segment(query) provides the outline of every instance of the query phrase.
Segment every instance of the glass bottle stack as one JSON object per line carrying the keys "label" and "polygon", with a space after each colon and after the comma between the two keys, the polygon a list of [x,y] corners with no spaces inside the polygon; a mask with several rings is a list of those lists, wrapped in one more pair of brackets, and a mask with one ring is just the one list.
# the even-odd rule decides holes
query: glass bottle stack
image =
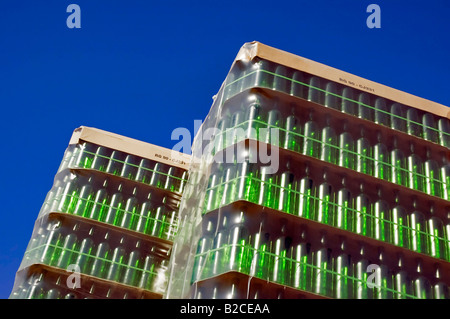
{"label": "glass bottle stack", "polygon": [[187,179],[187,167],[189,156],[111,133],[87,127],[82,127],[75,130],[69,145],[39,214],[30,240],[17,274],[10,298],[32,299],[79,298],[127,298],[162,298],[167,284],[167,266],[174,237],[177,231],[179,202]]}
{"label": "glass bottle stack", "polygon": [[190,177],[180,207],[181,223],[169,266],[172,270],[166,297],[171,298],[419,298],[449,298],[450,270],[450,163],[450,125],[447,107],[408,95],[257,43],[250,43],[243,47],[223,84],[199,133],[194,141]]}

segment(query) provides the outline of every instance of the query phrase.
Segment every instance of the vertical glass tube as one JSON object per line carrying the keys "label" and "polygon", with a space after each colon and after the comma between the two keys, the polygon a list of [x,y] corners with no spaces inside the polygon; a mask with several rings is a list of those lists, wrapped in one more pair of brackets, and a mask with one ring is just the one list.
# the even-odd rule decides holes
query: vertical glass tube
{"label": "vertical glass tube", "polygon": [[302,149],[302,145],[301,128],[299,119],[295,116],[291,115],[286,118],[286,123],[285,127],[286,129],[284,141],[283,148],[294,151],[295,152],[300,152]]}
{"label": "vertical glass tube", "polygon": [[372,295],[372,291],[368,288],[367,284],[368,276],[367,268],[369,264],[366,259],[361,259],[356,262],[355,267],[354,274],[355,279],[354,288],[354,297],[357,299],[371,299]]}
{"label": "vertical glass tube", "polygon": [[450,120],[446,118],[439,118],[438,122],[439,136],[440,145],[444,146],[445,147],[450,148]]}
{"label": "vertical glass tube", "polygon": [[140,160],[140,158],[136,156],[128,154],[126,156],[120,176],[133,180],[136,178],[138,168]]}
{"label": "vertical glass tube", "polygon": [[408,108],[406,112],[406,116],[407,120],[406,122],[407,126],[407,131],[409,135],[411,135],[419,137],[423,137],[423,132],[421,123],[419,117],[419,115],[417,110],[413,108]]}
{"label": "vertical glass tube", "polygon": [[256,202],[257,187],[260,186],[256,183],[255,176],[255,172],[253,166],[250,162],[250,158],[246,158],[242,163],[238,164],[237,198],[235,199],[239,199],[246,200],[252,202]]}
{"label": "vertical glass tube", "polygon": [[140,251],[138,250],[134,250],[130,253],[122,281],[124,284],[133,286],[137,285],[140,278],[142,274],[141,272],[140,257]]}
{"label": "vertical glass tube", "polygon": [[99,146],[96,151],[95,154],[92,164],[92,168],[99,171],[105,171],[108,164],[109,158],[111,154],[111,150],[105,147],[101,146]]}
{"label": "vertical glass tube", "polygon": [[274,76],[272,72],[273,72],[273,66],[269,61],[265,60],[261,60],[257,62],[258,72],[256,73],[256,77],[254,85],[252,85],[252,87],[256,87],[271,88],[273,87]]}
{"label": "vertical glass tube", "polygon": [[330,219],[333,214],[333,208],[332,189],[331,185],[325,181],[318,187],[317,210],[315,220],[321,223],[330,224]]}
{"label": "vertical glass tube", "polygon": [[176,184],[176,179],[174,178],[176,174],[177,168],[172,166],[168,166],[168,169],[165,182],[161,184],[163,189],[173,192],[175,191]]}
{"label": "vertical glass tube", "polygon": [[256,99],[251,105],[247,107],[245,117],[246,125],[242,128],[246,130],[245,137],[250,139],[259,140],[260,138],[260,129],[264,126],[263,117],[263,111],[261,107],[260,102]]}
{"label": "vertical glass tube", "polygon": [[431,286],[429,282],[425,277],[421,276],[420,276],[414,280],[413,281],[413,291],[416,298],[423,299],[428,299],[432,297],[431,292]]}
{"label": "vertical glass tube", "polygon": [[221,202],[221,206],[223,206],[231,203],[234,201],[236,194],[236,186],[237,182],[236,177],[236,166],[233,164],[228,164],[228,166],[224,173],[223,180],[222,185],[223,183],[223,190]]}
{"label": "vertical glass tube", "polygon": [[[282,128],[282,121],[281,114],[278,110],[274,109],[273,109],[268,112],[267,123],[268,123],[267,128],[267,132],[266,137],[264,141],[265,143],[273,145],[280,146],[280,141],[284,140],[284,136],[283,131],[279,129]],[[279,133],[277,134],[272,130],[275,130]]]}
{"label": "vertical glass tube", "polygon": [[298,198],[297,215],[309,219],[313,219],[313,195],[314,197],[313,190],[313,180],[308,177],[303,177],[299,182],[299,186],[298,190],[299,190]]}
{"label": "vertical glass tube", "polygon": [[414,211],[410,216],[410,220],[409,224],[411,229],[410,242],[410,248],[415,251],[426,254],[428,253],[427,248],[427,237],[426,233],[427,229],[424,215],[418,211]]}
{"label": "vertical glass tube", "polygon": [[198,242],[197,247],[194,263],[191,284],[195,282],[206,278],[206,276],[210,273],[210,269],[209,269],[211,265],[207,262],[208,258],[207,257],[211,250],[213,246],[213,242],[214,222],[209,221],[202,236],[200,238]]}
{"label": "vertical glass tube", "polygon": [[332,291],[331,286],[332,282],[331,277],[331,257],[329,251],[325,248],[320,248],[314,252],[314,263],[313,288],[313,292],[321,295],[328,296]]}
{"label": "vertical glass tube", "polygon": [[121,246],[119,246],[114,249],[110,263],[110,267],[109,268],[105,279],[114,281],[119,282],[122,276],[122,273],[125,265],[124,262],[126,252],[124,248]]}
{"label": "vertical glass tube", "polygon": [[214,155],[221,151],[225,148],[227,144],[226,137],[226,131],[229,127],[230,123],[230,117],[227,115],[223,115],[219,120],[216,127],[217,131],[216,135],[214,139],[214,148],[213,155]]}
{"label": "vertical glass tube", "polygon": [[321,140],[322,147],[321,148],[320,159],[323,161],[329,162],[330,163],[337,164],[337,149],[338,151],[337,142],[337,138],[334,129],[329,126],[327,126],[322,129]]}
{"label": "vertical glass tube", "polygon": [[125,204],[124,212],[123,213],[122,218],[119,218],[121,217],[115,219],[114,224],[121,227],[122,228],[127,229],[131,229],[132,224],[131,223],[132,220],[137,213],[138,203],[137,197],[133,197],[137,195],[134,192],[133,196],[128,198]]}
{"label": "vertical glass tube", "polygon": [[277,202],[276,181],[276,177],[272,174],[268,174],[269,167],[262,167],[260,176],[261,180],[259,190],[259,196],[258,205],[265,206],[271,208],[277,208]]}
{"label": "vertical glass tube", "polygon": [[76,250],[77,240],[77,236],[73,233],[69,233],[65,238],[61,252],[55,266],[62,269],[66,269],[71,263],[72,256],[73,256]]}
{"label": "vertical glass tube", "polygon": [[357,115],[358,114],[356,110],[355,98],[353,89],[349,87],[344,87],[343,91],[342,92],[342,104],[341,108],[342,112],[353,115]]}
{"label": "vertical glass tube", "polygon": [[391,218],[392,218],[391,223],[391,233],[390,237],[391,239],[391,243],[397,246],[408,248],[408,230],[406,212],[404,208],[398,205],[392,209]]}
{"label": "vertical glass tube", "polygon": [[289,94],[290,92],[290,81],[288,77],[288,71],[286,67],[281,65],[278,65],[275,70],[275,74],[273,82],[273,89],[282,92]]}
{"label": "vertical glass tube", "polygon": [[148,184],[150,180],[152,174],[151,169],[154,164],[150,160],[146,159],[141,159],[136,175],[136,181]]}
{"label": "vertical glass tube", "polygon": [[273,267],[271,277],[271,281],[276,282],[282,285],[290,285],[290,280],[289,276],[290,272],[289,265],[287,259],[287,254],[290,248],[292,240],[288,235],[287,237],[283,229],[281,234],[275,241],[273,247]]}
{"label": "vertical glass tube", "polygon": [[372,175],[373,173],[373,159],[372,148],[368,139],[364,137],[360,137],[356,142],[356,170],[361,173]]}
{"label": "vertical glass tube", "polygon": [[295,177],[293,173],[289,171],[286,171],[281,174],[280,179],[280,189],[278,205],[277,209],[287,213],[292,214],[294,210],[294,197],[293,193],[294,187],[294,177]]}
{"label": "vertical glass tube", "polygon": [[270,234],[261,229],[252,237],[252,250],[253,252],[251,262],[250,270],[249,272],[250,276],[268,280],[268,267],[269,257],[271,252],[270,239]]}
{"label": "vertical glass tube", "polygon": [[306,94],[307,88],[305,84],[305,78],[303,72],[299,71],[294,71],[292,79],[291,90],[290,94],[297,97],[301,98],[305,98]]}
{"label": "vertical glass tube", "polygon": [[75,206],[78,200],[78,180],[75,176],[75,178],[67,182],[61,195],[58,207],[58,212],[70,213],[74,213]]}
{"label": "vertical glass tube", "polygon": [[150,254],[145,257],[143,268],[142,266],[143,271],[142,275],[139,281],[138,286],[140,288],[148,290],[154,290],[153,285],[156,273],[155,269],[157,266],[157,261],[156,257],[151,254]]}
{"label": "vertical glass tube", "polygon": [[108,242],[103,242],[98,245],[96,250],[94,259],[89,274],[96,277],[103,278],[106,274],[106,265],[107,265],[106,261],[109,257],[110,252],[110,248]]}
{"label": "vertical glass tube", "polygon": [[107,166],[106,168],[106,172],[110,174],[116,175],[120,175],[120,174],[122,170],[124,161],[126,157],[126,154],[122,152],[115,150],[112,153]]}
{"label": "vertical glass tube", "polygon": [[317,77],[313,76],[312,76],[309,81],[308,92],[308,101],[314,102],[319,104],[323,104],[324,97],[324,93],[321,88],[321,79]]}
{"label": "vertical glass tube", "polygon": [[119,186],[118,192],[114,193],[111,197],[108,208],[104,215],[100,216],[100,220],[104,222],[109,224],[113,224],[116,219],[120,215],[123,213],[123,196],[121,192],[121,186]]}
{"label": "vertical glass tube", "polygon": [[90,271],[92,259],[91,252],[93,248],[94,244],[91,238],[84,238],[81,242],[79,251],[77,253],[77,257],[75,263],[77,265],[80,267],[80,272],[83,273],[87,273]]}
{"label": "vertical glass tube", "polygon": [[162,225],[165,220],[164,207],[165,206],[158,206],[155,211],[150,218],[151,221],[151,225],[147,223],[146,232],[147,234],[151,236],[161,238]]}
{"label": "vertical glass tube", "polygon": [[365,195],[361,184],[361,193],[356,197],[355,201],[354,222],[354,226],[353,231],[358,234],[366,236],[372,237],[371,220],[372,216],[370,215],[371,209],[370,201],[367,195]]}
{"label": "vertical glass tube", "polygon": [[391,120],[391,128],[397,130],[404,132],[407,132],[406,113],[403,105],[402,105],[398,103],[393,103],[391,106],[390,114]]}
{"label": "vertical glass tube", "polygon": [[439,282],[433,286],[433,292],[432,292],[434,300],[435,299],[449,299],[450,297],[449,290],[448,286],[444,283],[443,282]]}
{"label": "vertical glass tube", "polygon": [[450,164],[447,164],[441,167],[442,194],[442,198],[447,199],[445,200],[450,200]]}
{"label": "vertical glass tube", "polygon": [[162,163],[156,162],[150,179],[149,185],[159,188],[161,188],[165,185],[167,170],[168,172],[168,166]]}
{"label": "vertical glass tube", "polygon": [[[61,239],[62,241],[62,236],[60,232],[60,227],[58,224],[50,227],[50,232],[44,236],[38,244],[36,248],[38,255],[38,260],[40,263],[53,265],[55,261],[59,256],[59,251],[58,247],[60,244]],[[33,255],[37,252],[33,252],[32,251]],[[42,242],[42,247],[41,245]]]}
{"label": "vertical glass tube", "polygon": [[375,101],[375,123],[386,126],[390,126],[389,120],[390,118],[388,110],[386,103],[386,100],[383,98],[377,98]]}
{"label": "vertical glass tube", "polygon": [[228,240],[228,234],[227,229],[221,228],[216,233],[213,243],[213,249],[211,255],[211,274],[209,275],[215,276],[220,274],[226,270],[226,262],[230,260],[225,254],[225,251]]}
{"label": "vertical glass tube", "polygon": [[242,124],[244,120],[244,115],[241,109],[238,110],[232,114],[231,119],[231,125],[229,133],[226,136],[226,142],[225,147],[228,147],[234,144],[239,142],[246,137],[244,136],[245,132],[244,129],[242,125]]}
{"label": "vertical glass tube", "polygon": [[[335,227],[340,228],[346,230],[351,230],[351,225],[352,217],[356,213],[352,211],[351,199],[351,195],[349,190],[344,186],[345,184],[343,180],[343,187],[337,193],[336,213],[333,214],[335,219],[334,223]],[[350,226],[349,224],[350,221]]]}
{"label": "vertical glass tube", "polygon": [[393,295],[392,296],[393,284],[393,277],[389,270],[387,266],[383,264],[381,264],[375,271],[375,273],[376,283],[380,283],[380,286],[376,285],[375,286],[374,291],[374,295],[375,299],[392,299]]}
{"label": "vertical glass tube", "polygon": [[206,198],[206,212],[208,212],[218,208],[218,203],[217,199],[218,189],[220,182],[220,172],[214,172],[214,173],[210,175],[207,189]]}
{"label": "vertical glass tube", "polygon": [[76,205],[74,210],[74,214],[80,216],[86,216],[86,213],[89,212],[92,207],[92,202],[94,195],[93,190],[91,185],[87,184],[86,184],[81,187],[81,188],[79,197]]}
{"label": "vertical glass tube", "polygon": [[308,248],[307,243],[301,242],[292,246],[293,250],[292,256],[293,260],[292,271],[292,287],[302,290],[309,291],[311,290],[311,280],[312,268],[311,255]]}
{"label": "vertical glass tube", "polygon": [[316,123],[312,121],[309,121],[305,123],[304,135],[303,154],[317,158],[319,157],[319,150],[320,140],[318,127]]}
{"label": "vertical glass tube", "polygon": [[401,185],[406,186],[407,184],[407,174],[405,157],[403,152],[399,149],[395,149],[391,151],[390,159],[391,163],[391,182]]}
{"label": "vertical glass tube", "polygon": [[435,143],[439,143],[438,136],[438,132],[436,122],[434,116],[430,113],[426,113],[422,116],[423,132],[424,139]]}
{"label": "vertical glass tube", "polygon": [[324,106],[335,109],[340,110],[340,99],[338,96],[337,91],[337,86],[335,82],[327,82],[326,87],[325,102]]}
{"label": "vertical glass tube", "polygon": [[139,213],[136,217],[135,221],[133,221],[133,226],[136,231],[142,233],[146,233],[148,228],[151,227],[152,222],[151,224],[152,219],[150,218],[153,207],[153,204],[149,201],[145,201],[141,206],[139,212]]}
{"label": "vertical glass tube", "polygon": [[347,253],[343,253],[336,257],[336,262],[335,269],[336,273],[335,278],[335,297],[338,299],[346,299],[351,298],[351,288],[352,286],[349,277],[351,275],[350,260],[350,255],[346,254]]}
{"label": "vertical glass tube", "polygon": [[224,92],[222,101],[224,102],[238,93],[238,84],[239,80],[237,70],[237,65],[234,70],[228,74],[227,79],[226,77]]}
{"label": "vertical glass tube", "polygon": [[100,220],[100,217],[105,215],[107,209],[108,195],[107,190],[103,188],[99,190],[98,190],[95,196],[93,206],[91,211],[89,215],[89,218],[96,220]]}
{"label": "vertical glass tube", "polygon": [[248,246],[247,248],[248,235],[248,231],[244,221],[243,215],[238,219],[240,219],[237,224],[232,225],[229,230],[228,245],[227,250],[230,252],[226,254],[229,258],[227,270],[231,271],[232,270],[244,273],[248,273],[249,268],[247,258]]}
{"label": "vertical glass tube", "polygon": [[370,97],[368,93],[363,92],[359,94],[358,102],[358,117],[364,119],[374,122],[374,112],[372,107],[370,103]]}
{"label": "vertical glass tube", "polygon": [[432,217],[427,221],[427,225],[429,252],[430,255],[436,258],[440,258],[446,260],[450,259],[446,255],[447,251],[445,243],[444,227],[442,221],[436,217]]}
{"label": "vertical glass tube", "polygon": [[389,180],[389,159],[387,147],[383,144],[379,143],[374,146],[373,154],[374,152],[374,177],[381,179],[388,180]]}
{"label": "vertical glass tube", "polygon": [[91,168],[93,159],[95,154],[94,152],[96,151],[96,146],[90,143],[86,142],[85,142],[81,145],[80,149],[81,151],[79,154],[78,159],[76,163],[76,167],[85,168]]}
{"label": "vertical glass tube", "polygon": [[338,165],[344,167],[352,169],[354,169],[354,142],[352,137],[350,133],[346,132],[344,132],[340,134],[339,139],[339,160]]}
{"label": "vertical glass tube", "polygon": [[431,159],[429,159],[424,163],[425,179],[425,189],[428,194],[434,196],[441,197],[441,183],[440,172],[439,167],[436,161]]}
{"label": "vertical glass tube", "polygon": [[408,168],[408,174],[409,184],[408,182],[409,188],[410,188],[421,191],[424,191],[424,178],[423,163],[421,157],[416,154],[412,154],[410,155],[409,155],[407,160]]}
{"label": "vertical glass tube", "polygon": [[396,292],[392,296],[396,299],[408,299],[412,294],[412,292],[410,284],[410,280],[407,272],[403,270],[401,270],[394,275],[394,289]]}

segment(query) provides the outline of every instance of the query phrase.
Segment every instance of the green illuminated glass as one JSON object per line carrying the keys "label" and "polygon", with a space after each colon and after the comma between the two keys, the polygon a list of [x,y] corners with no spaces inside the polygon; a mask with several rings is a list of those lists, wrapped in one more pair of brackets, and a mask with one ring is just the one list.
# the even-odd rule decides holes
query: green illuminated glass
{"label": "green illuminated glass", "polygon": [[347,132],[345,132],[339,135],[339,160],[338,164],[343,167],[354,169],[354,152],[353,148],[354,146],[354,142],[351,135]]}
{"label": "green illuminated glass", "polygon": [[326,183],[323,183],[319,186],[318,195],[319,200],[318,207],[316,214],[316,221],[327,224],[329,224],[330,218],[332,214],[332,210],[333,206],[332,200],[331,185],[325,182]]}
{"label": "green illuminated glass", "polygon": [[286,126],[285,124],[286,129],[284,143],[283,148],[297,152],[300,152],[302,148],[302,138],[300,134],[301,132],[300,122],[297,117],[293,116],[295,115],[291,115],[286,118]]}
{"label": "green illuminated glass", "polygon": [[427,253],[427,248],[425,220],[424,215],[419,212],[415,210],[410,216],[411,238],[411,249],[418,252]]}
{"label": "green illuminated glass", "polygon": [[351,198],[350,197],[350,192],[345,188],[343,188],[338,191],[337,196],[337,204],[336,208],[335,221],[334,225],[339,228],[347,230],[351,229],[348,223],[350,219],[349,212]]}
{"label": "green illuminated glass", "polygon": [[392,213],[391,236],[391,240],[393,244],[398,246],[408,248],[408,243],[407,224],[406,213],[404,208],[399,206],[393,207]]}
{"label": "green illuminated glass", "polygon": [[304,135],[303,154],[317,158],[319,154],[319,139],[318,128],[316,123],[312,121],[308,121],[304,126]]}
{"label": "green illuminated glass", "polygon": [[356,145],[357,158],[356,163],[356,170],[359,172],[371,175],[372,173],[373,162],[372,157],[372,149],[369,140],[363,137],[362,137],[357,140]]}
{"label": "green illuminated glass", "polygon": [[408,158],[408,169],[409,187],[416,190],[423,191],[423,187],[424,183],[423,178],[423,164],[421,158],[416,154],[411,154]]}
{"label": "green illuminated glass", "polygon": [[310,256],[308,252],[307,246],[305,243],[301,243],[294,246],[292,254],[294,259],[292,267],[293,268],[292,273],[292,283],[293,287],[298,289],[310,291],[311,287],[311,269],[310,264],[311,266]]}
{"label": "green illuminated glass", "polygon": [[281,174],[280,183],[279,197],[278,206],[278,210],[280,210],[290,214],[293,213],[294,207],[294,198],[293,191],[294,179],[294,175],[290,172],[285,172]]}
{"label": "green illuminated glass", "polygon": [[374,205],[373,223],[372,230],[373,228],[373,235],[375,239],[386,242],[390,242],[389,231],[389,226],[388,222],[386,222],[390,220],[388,203],[382,200],[378,200]]}
{"label": "green illuminated glass", "polygon": [[355,233],[360,234],[364,236],[372,236],[370,219],[371,217],[369,214],[371,210],[370,207],[370,202],[368,197],[364,194],[359,194],[356,198],[355,202],[356,206],[354,221],[355,223],[353,228]]}
{"label": "green illuminated glass", "polygon": [[439,171],[439,167],[436,161],[431,159],[426,161],[424,165],[425,167],[425,177],[426,175],[425,182],[426,186],[425,189],[428,194],[431,195],[440,197],[441,195],[441,187]]}
{"label": "green illuminated glass", "polygon": [[337,159],[336,148],[336,134],[334,130],[330,127],[328,126],[322,129],[321,140],[322,144],[320,158],[321,160],[336,164],[337,164],[336,157]]}
{"label": "green illuminated glass", "polygon": [[396,149],[391,152],[391,158],[390,156],[391,164],[391,181],[394,183],[401,185],[406,185],[406,179],[405,172],[406,174],[405,165],[405,159],[404,155],[402,151],[398,149]]}
{"label": "green illuminated glass", "polygon": [[379,143],[374,146],[374,175],[377,179],[378,178],[386,180],[389,180],[389,164],[388,166],[389,161],[387,147],[383,144]]}
{"label": "green illuminated glass", "polygon": [[339,299],[346,299],[350,297],[349,293],[349,289],[351,285],[349,278],[349,256],[345,254],[340,254],[336,259],[336,265],[335,286],[335,297]]}
{"label": "green illuminated glass", "polygon": [[404,297],[411,294],[411,288],[409,283],[410,281],[405,271],[401,271],[394,275],[394,290],[399,293],[394,293],[394,298],[397,299],[403,299],[407,297]]}

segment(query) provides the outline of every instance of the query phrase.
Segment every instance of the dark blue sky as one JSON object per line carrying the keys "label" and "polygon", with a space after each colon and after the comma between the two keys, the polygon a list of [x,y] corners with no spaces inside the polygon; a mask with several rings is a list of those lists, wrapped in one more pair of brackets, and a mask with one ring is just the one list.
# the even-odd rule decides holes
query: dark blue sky
{"label": "dark blue sky", "polygon": [[[73,130],[82,125],[95,127],[170,148],[177,142],[171,140],[171,132],[178,127],[194,128],[194,120],[204,118],[239,49],[244,43],[255,40],[278,48],[446,105],[450,105],[449,84],[450,65],[449,18],[450,2],[446,0],[414,1],[361,0],[271,1],[192,1],[88,1],[84,0],[4,1],[0,1],[0,91],[2,154],[0,158],[1,175],[0,272],[0,298],[7,298],[12,288],[15,274],[31,235],[39,209],[49,189]],[[69,29],[66,25],[66,8],[71,2],[81,6],[81,29]],[[381,29],[369,29],[366,25],[366,8],[371,2],[381,6]]]}

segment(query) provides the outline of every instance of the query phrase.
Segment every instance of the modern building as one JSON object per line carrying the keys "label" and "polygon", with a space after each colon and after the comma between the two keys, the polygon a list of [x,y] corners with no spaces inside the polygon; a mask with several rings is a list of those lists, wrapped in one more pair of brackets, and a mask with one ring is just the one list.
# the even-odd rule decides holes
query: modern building
{"label": "modern building", "polygon": [[30,242],[17,275],[11,298],[349,298],[372,299],[397,298],[450,298],[450,108],[256,42],[244,44],[238,53],[195,139],[189,156],[114,134],[86,127],[75,130],[54,183],[38,216]]}
{"label": "modern building", "polygon": [[10,298],[32,299],[79,298],[110,298],[119,299],[150,298],[162,298],[167,284],[167,267],[174,236],[177,230],[179,202],[187,179],[187,168],[190,161],[189,156],[119,135],[87,127],[81,127],[75,130],[50,190],[38,215],[30,241],[18,271]]}
{"label": "modern building", "polygon": [[244,45],[239,52],[194,142],[188,183],[180,205],[180,223],[169,266],[170,277],[166,298],[449,298],[450,270],[450,111],[447,107],[253,41]]}

